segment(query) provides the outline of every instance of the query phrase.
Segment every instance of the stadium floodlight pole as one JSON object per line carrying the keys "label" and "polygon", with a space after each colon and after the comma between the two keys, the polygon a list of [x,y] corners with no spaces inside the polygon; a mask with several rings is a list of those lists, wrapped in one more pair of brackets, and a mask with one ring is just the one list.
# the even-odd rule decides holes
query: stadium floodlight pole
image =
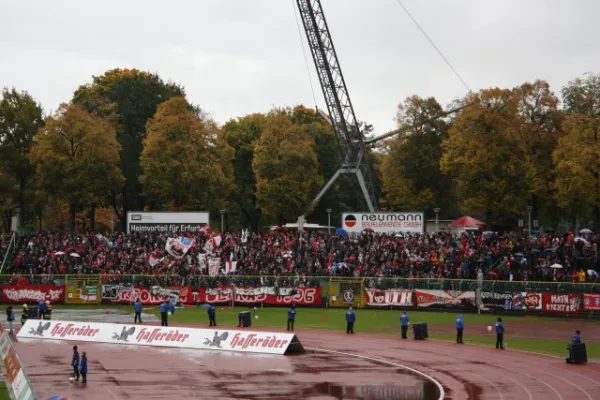
{"label": "stadium floodlight pole", "polygon": [[220,210],[219,211],[219,212],[221,216],[221,232],[223,232],[224,226],[224,216],[226,212],[227,211],[222,209]]}
{"label": "stadium floodlight pole", "polygon": [[331,214],[332,210],[333,209],[330,208],[326,209],[326,211],[328,214],[328,232],[330,235],[331,231]]}
{"label": "stadium floodlight pole", "polygon": [[439,231],[439,212],[442,210],[438,207],[436,207],[435,206],[434,211],[436,215],[436,219],[435,221],[436,227],[436,233],[440,232]]}
{"label": "stadium floodlight pole", "polygon": [[531,206],[527,206],[528,216],[528,242],[530,239],[532,234],[531,229],[532,217],[532,211],[533,207]]}

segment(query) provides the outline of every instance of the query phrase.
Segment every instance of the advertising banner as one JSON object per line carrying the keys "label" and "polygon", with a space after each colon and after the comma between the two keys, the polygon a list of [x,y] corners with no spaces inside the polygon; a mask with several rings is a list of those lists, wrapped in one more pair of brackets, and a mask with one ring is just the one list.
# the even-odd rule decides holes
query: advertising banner
{"label": "advertising banner", "polygon": [[11,398],[22,400],[36,400],[36,396],[17,356],[9,336],[6,332],[2,331],[0,338],[0,352],[2,360],[3,371],[5,372],[7,379],[7,388],[12,395]]}
{"label": "advertising banner", "polygon": [[595,311],[596,311],[600,310],[600,294],[584,294],[584,310]]}
{"label": "advertising banner", "polygon": [[127,232],[132,233],[136,232],[143,233],[189,233],[196,232],[209,223],[209,212],[127,212]]}
{"label": "advertising banner", "polygon": [[511,292],[501,293],[497,292],[481,291],[481,299],[484,307],[491,308],[504,308],[507,301],[512,301],[513,293]]}
{"label": "advertising banner", "polygon": [[82,279],[70,278],[65,281],[66,299],[65,303],[76,304],[99,304],[101,300],[100,291],[100,283],[98,279],[89,280],[87,279]]}
{"label": "advertising banner", "polygon": [[423,233],[425,224],[424,215],[422,212],[400,212],[396,213],[342,213],[342,228],[348,232],[361,232],[365,230],[370,230],[380,233]]}
{"label": "advertising banner", "polygon": [[368,306],[386,306],[409,307],[413,306],[413,291],[405,289],[385,289],[387,290],[373,289],[365,289]]}
{"label": "advertising banner", "polygon": [[[103,285],[103,299],[114,303],[125,304],[130,304],[138,298],[145,305],[157,305],[168,299],[173,299],[176,303],[187,304],[205,303],[224,304],[231,303],[234,291],[233,287],[213,288],[215,289],[183,287],[159,288],[161,287],[145,288],[134,287],[130,285]],[[263,287],[249,287],[243,288],[235,287],[235,304],[254,304],[263,303],[273,305],[321,305],[321,287],[285,288]]]}
{"label": "advertising banner", "polygon": [[254,353],[262,353],[283,355],[287,352],[292,344],[297,351],[301,345],[294,334],[228,330],[149,326],[103,323],[91,323],[64,321],[50,321],[28,320],[16,336],[20,339],[29,339],[70,340],[80,342],[90,342],[145,346],[188,348],[218,351],[232,351]]}
{"label": "advertising banner", "polygon": [[512,301],[511,310],[529,311],[538,311],[542,310],[542,294],[533,292],[514,292],[511,301]]}
{"label": "advertising banner", "polygon": [[542,309],[544,312],[555,313],[561,313],[578,314],[580,306],[580,296],[571,294],[560,294],[542,293]]}
{"label": "advertising banner", "polygon": [[1,285],[1,296],[2,302],[6,304],[8,303],[13,304],[18,303],[37,302],[41,300],[48,300],[54,303],[63,303],[65,299],[65,286],[28,284],[26,285]]}
{"label": "advertising banner", "polygon": [[476,296],[474,291],[463,291],[441,290],[430,290],[418,289],[414,291],[417,301],[417,305],[420,307],[443,306],[446,308],[476,308]]}

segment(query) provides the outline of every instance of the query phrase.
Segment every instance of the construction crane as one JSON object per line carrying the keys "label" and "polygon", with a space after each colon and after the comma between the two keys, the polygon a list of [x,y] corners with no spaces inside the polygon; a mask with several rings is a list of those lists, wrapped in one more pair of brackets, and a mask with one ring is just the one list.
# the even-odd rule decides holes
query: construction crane
{"label": "construction crane", "polygon": [[[368,159],[368,148],[374,147],[376,143],[405,131],[410,127],[405,127],[365,140],[359,126],[342,72],[320,0],[296,0],[312,56],[326,103],[328,114],[320,110],[316,110],[324,119],[332,125],[339,139],[342,162],[340,167],[317,195],[310,206],[312,211],[341,175],[349,175],[354,188],[364,208],[370,212],[375,212],[378,208],[378,202],[370,165]],[[468,104],[448,111],[422,122],[426,123],[459,111],[464,108],[471,106]]]}

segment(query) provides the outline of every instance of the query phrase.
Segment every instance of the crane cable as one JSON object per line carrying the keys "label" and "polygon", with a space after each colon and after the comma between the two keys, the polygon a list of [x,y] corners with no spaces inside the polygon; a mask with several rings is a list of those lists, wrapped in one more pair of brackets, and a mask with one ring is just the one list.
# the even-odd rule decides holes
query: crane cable
{"label": "crane cable", "polygon": [[302,46],[303,54],[305,62],[306,70],[309,82],[311,89],[313,100],[315,105],[315,109],[318,109],[316,97],[312,80],[310,73],[310,69],[303,38],[302,33],[299,22],[298,13],[296,7],[296,0],[292,0],[292,4],[294,11],[295,18],[300,40]]}
{"label": "crane cable", "polygon": [[397,3],[403,8],[406,13],[425,37],[450,68],[456,76],[466,88],[469,92],[473,92],[469,86],[441,51],[435,44],[431,38],[427,34],[409,11],[404,5],[401,0],[396,0]]}

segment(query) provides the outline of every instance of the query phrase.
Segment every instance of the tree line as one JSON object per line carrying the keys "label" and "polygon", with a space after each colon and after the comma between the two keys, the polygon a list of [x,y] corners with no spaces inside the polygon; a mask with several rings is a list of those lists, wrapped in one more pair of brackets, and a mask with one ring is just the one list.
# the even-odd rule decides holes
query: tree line
{"label": "tree line", "polygon": [[[109,229],[112,221],[117,229],[124,229],[126,212],[143,210],[168,211],[207,210],[218,220],[220,210],[225,210],[228,229],[247,227],[257,231],[269,225],[295,221],[299,215],[306,214],[311,222],[327,223],[327,209],[333,209],[332,224],[343,211],[359,211],[359,203],[349,185],[339,182],[314,209],[309,209],[311,200],[340,165],[339,141],[332,127],[313,110],[302,106],[284,108],[233,118],[220,127],[202,108],[188,101],[183,86],[162,80],[157,74],[131,69],[113,69],[79,87],[70,99],[49,116],[29,93],[5,87],[0,100],[0,210],[4,232],[10,229],[11,217],[17,212],[20,224],[35,229],[62,230]],[[541,225],[553,227],[562,221],[591,223],[597,228],[600,221],[600,75],[588,74],[571,81],[560,91],[562,102],[546,82],[540,80],[508,89],[492,88],[469,94],[455,104],[465,106],[458,113],[439,119],[444,110],[435,98],[408,97],[399,104],[396,120],[401,133],[383,142],[369,153],[383,211],[425,211],[428,217],[438,207],[442,218],[467,213],[507,224],[524,217],[528,205]],[[363,122],[363,134],[368,137],[372,128]]]}

